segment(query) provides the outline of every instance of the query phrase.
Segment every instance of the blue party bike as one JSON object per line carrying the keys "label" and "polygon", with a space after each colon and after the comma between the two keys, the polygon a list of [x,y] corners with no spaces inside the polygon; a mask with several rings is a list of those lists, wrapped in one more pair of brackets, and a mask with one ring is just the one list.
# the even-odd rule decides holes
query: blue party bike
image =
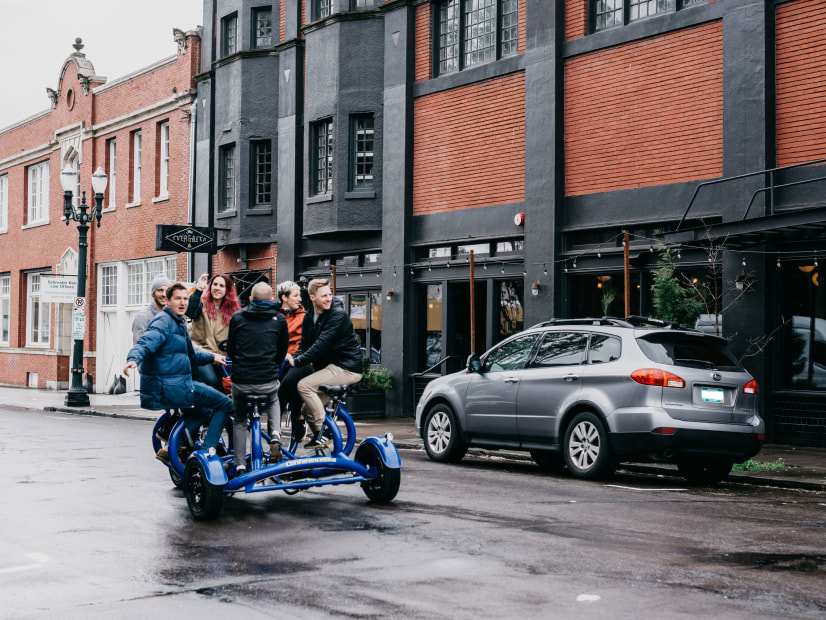
{"label": "blue party bike", "polygon": [[401,474],[401,458],[389,432],[383,437],[367,437],[356,446],[356,430],[352,419],[344,406],[350,386],[323,386],[319,387],[328,395],[323,433],[326,445],[306,450],[301,448],[295,440],[296,428],[291,428],[289,449],[283,447],[281,461],[272,463],[270,453],[264,450],[265,443],[269,445],[269,436],[261,427],[260,415],[267,402],[267,396],[250,394],[247,398],[251,439],[249,452],[244,457],[246,472],[236,476],[236,455],[222,442],[213,456],[201,447],[200,437],[190,437],[180,411],[167,411],[160,416],[153,429],[152,438],[155,453],[165,447],[170,476],[175,486],[182,487],[192,516],[197,520],[209,520],[219,516],[224,496],[239,493],[252,493],[279,490],[291,495],[312,487],[360,483],[362,490],[371,501],[385,503],[392,501],[399,490]]}

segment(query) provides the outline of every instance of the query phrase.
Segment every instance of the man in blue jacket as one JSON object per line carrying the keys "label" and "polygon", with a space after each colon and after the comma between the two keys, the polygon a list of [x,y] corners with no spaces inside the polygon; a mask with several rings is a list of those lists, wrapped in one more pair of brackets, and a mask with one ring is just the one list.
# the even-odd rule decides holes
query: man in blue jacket
{"label": "man in blue jacket", "polygon": [[300,368],[311,364],[315,372],[299,381],[298,390],[307,407],[307,421],[314,435],[304,448],[316,448],[325,445],[322,435],[325,412],[326,395],[318,389],[320,385],[349,385],[359,382],[362,376],[362,357],[360,345],[351,321],[340,300],[333,297],[328,279],[313,279],[308,286],[308,291],[313,308],[305,314],[300,345],[294,357],[287,353],[286,359],[292,366]]}
{"label": "man in blue jacket", "polygon": [[194,366],[212,363],[226,364],[223,356],[194,350],[189,335],[185,318],[188,294],[184,284],[176,283],[167,288],[167,306],[150,321],[145,332],[127,355],[127,363],[123,372],[127,377],[130,369],[140,366],[141,376],[141,407],[152,410],[180,408],[195,410],[184,416],[189,431],[193,435],[202,424],[209,424],[203,447],[209,451],[210,456],[214,455],[223,429],[233,410],[231,401],[227,396],[204,384],[193,380]]}

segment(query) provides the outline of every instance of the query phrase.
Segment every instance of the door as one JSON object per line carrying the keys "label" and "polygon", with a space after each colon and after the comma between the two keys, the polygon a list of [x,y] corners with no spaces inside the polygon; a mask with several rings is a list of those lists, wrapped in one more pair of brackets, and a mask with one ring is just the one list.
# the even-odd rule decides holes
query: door
{"label": "door", "polygon": [[520,440],[524,446],[531,444],[545,444],[556,441],[560,415],[577,397],[581,389],[588,339],[587,332],[553,331],[544,333],[534,359],[522,373],[517,400],[517,423]]}
{"label": "door", "polygon": [[517,396],[521,379],[539,335],[535,333],[516,337],[505,342],[493,350],[484,358],[481,371],[474,376],[469,384],[466,397],[466,431],[472,435],[504,438],[518,441],[516,417]]}

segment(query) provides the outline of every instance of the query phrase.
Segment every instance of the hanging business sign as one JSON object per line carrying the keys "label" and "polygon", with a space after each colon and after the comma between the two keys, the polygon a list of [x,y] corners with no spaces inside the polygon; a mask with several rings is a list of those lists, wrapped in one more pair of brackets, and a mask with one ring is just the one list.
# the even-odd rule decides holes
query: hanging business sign
{"label": "hanging business sign", "polygon": [[207,253],[212,254],[217,253],[217,230],[213,227],[180,226],[176,225],[156,225],[156,251],[190,252]]}
{"label": "hanging business sign", "polygon": [[73,303],[75,299],[77,291],[78,280],[77,276],[40,275],[40,295],[41,301],[51,303]]}

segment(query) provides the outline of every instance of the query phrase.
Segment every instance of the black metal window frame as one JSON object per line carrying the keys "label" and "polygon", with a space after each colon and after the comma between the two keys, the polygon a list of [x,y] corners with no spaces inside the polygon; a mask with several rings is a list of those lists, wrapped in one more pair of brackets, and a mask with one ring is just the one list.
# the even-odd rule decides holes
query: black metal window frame
{"label": "black metal window frame", "polygon": [[351,190],[373,189],[374,185],[374,156],[375,140],[374,117],[372,113],[351,114],[350,121],[350,163],[349,186]]}
{"label": "black metal window frame", "polygon": [[236,12],[223,17],[221,21],[221,53],[222,57],[228,56],[238,51],[238,14]]}
{"label": "black metal window frame", "polygon": [[679,10],[702,4],[707,4],[708,0],[589,0],[589,32],[593,33],[617,27],[666,13],[672,13]]}
{"label": "black metal window frame", "polygon": [[219,191],[219,199],[217,205],[219,213],[226,213],[235,211],[236,207],[237,177],[237,168],[235,158],[236,149],[234,144],[224,145],[220,147],[219,161],[220,168]]}
{"label": "black metal window frame", "polygon": [[331,116],[314,122],[312,126],[311,141],[312,149],[310,154],[312,158],[312,164],[311,195],[318,195],[332,193],[333,169],[333,160],[334,124]]}
{"label": "black metal window frame", "polygon": [[250,145],[250,173],[251,178],[250,199],[252,208],[272,205],[272,199],[273,162],[272,155],[272,140],[251,140]]}
{"label": "black metal window frame", "polygon": [[474,66],[491,62],[517,53],[519,30],[519,0],[441,0],[434,4],[434,30],[436,34],[434,38],[433,70],[435,75],[449,74]]}
{"label": "black metal window frame", "polygon": [[271,5],[262,7],[252,7],[252,14],[251,25],[252,27],[251,40],[253,48],[263,48],[273,46],[272,9]]}

